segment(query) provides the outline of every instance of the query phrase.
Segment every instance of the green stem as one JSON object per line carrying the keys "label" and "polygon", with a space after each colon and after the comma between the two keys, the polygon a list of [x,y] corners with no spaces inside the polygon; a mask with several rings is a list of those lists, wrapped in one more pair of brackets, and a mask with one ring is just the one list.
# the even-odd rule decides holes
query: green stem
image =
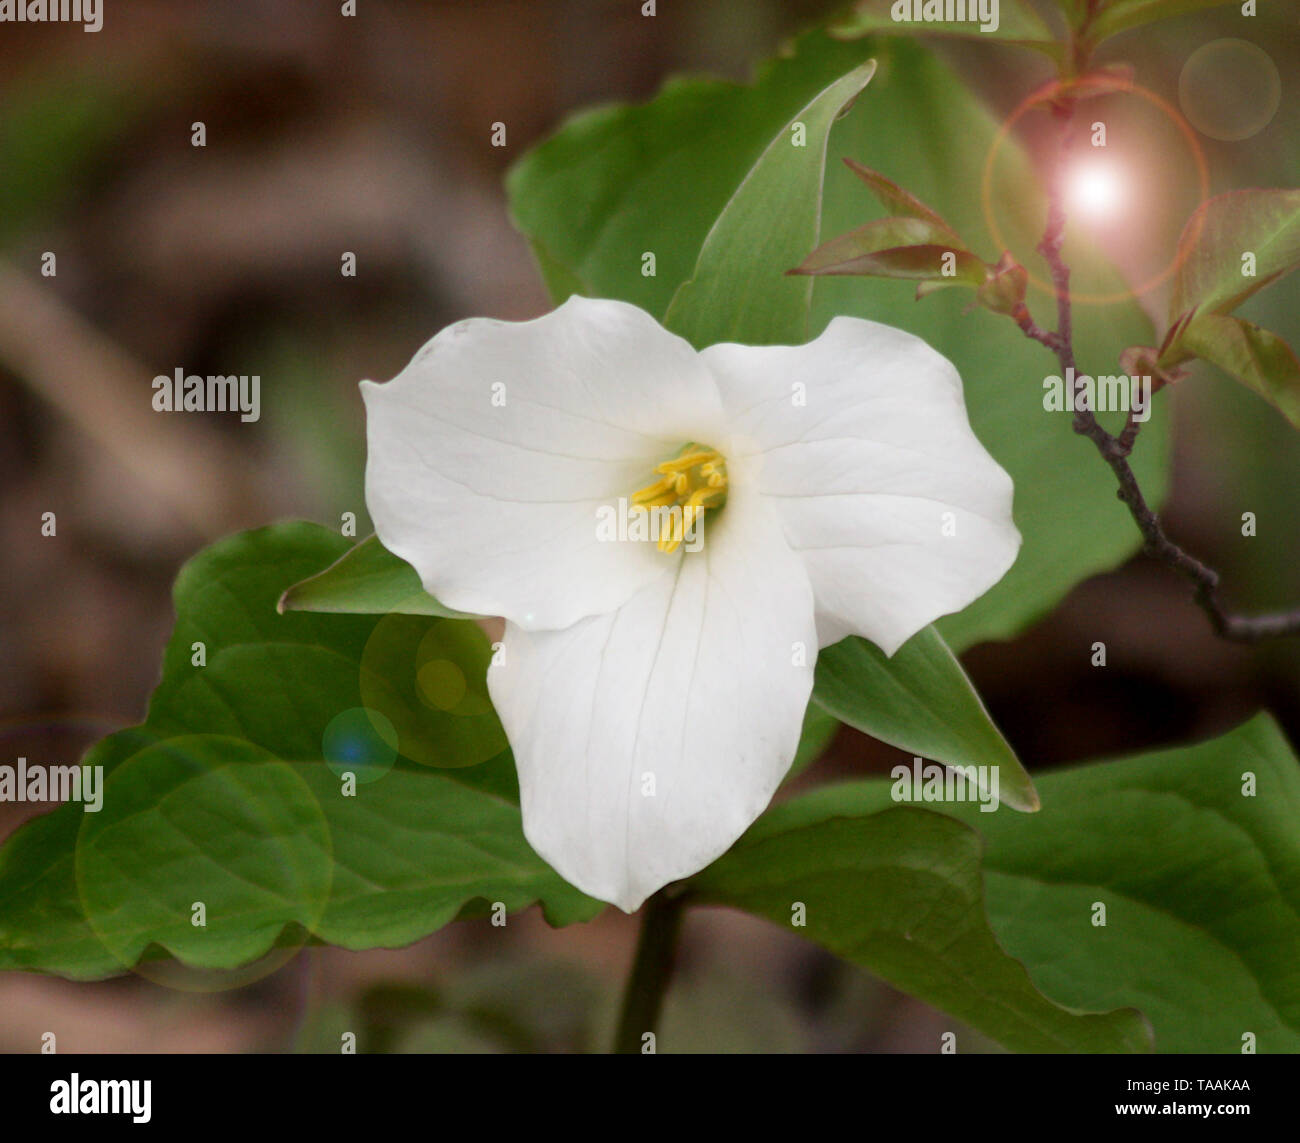
{"label": "green stem", "polygon": [[677,943],[685,902],[682,896],[667,896],[662,890],[649,898],[644,907],[639,937],[631,973],[624,993],[620,1020],[614,1043],[614,1052],[633,1054],[642,1052],[644,1034],[656,1032],[665,994],[672,977]]}

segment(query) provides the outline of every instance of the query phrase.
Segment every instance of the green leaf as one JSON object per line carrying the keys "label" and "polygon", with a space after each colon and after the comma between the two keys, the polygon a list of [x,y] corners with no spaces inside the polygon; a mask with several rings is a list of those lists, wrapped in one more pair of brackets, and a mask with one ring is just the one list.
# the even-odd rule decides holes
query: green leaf
{"label": "green leaf", "polygon": [[[900,247],[886,247],[875,251],[853,254],[844,247],[835,248],[836,239],[812,254],[809,261],[792,272],[817,276],[870,276],[886,278],[918,280],[929,287],[926,292],[947,285],[977,287],[988,277],[984,265],[976,256],[941,245],[923,245]],[[868,242],[886,237],[880,234],[866,235],[859,231],[842,237],[854,241]],[[953,254],[953,274],[944,274],[945,256]],[[830,261],[844,256],[844,261]]]}
{"label": "green leaf", "polygon": [[277,603],[280,611],[305,611],[354,614],[384,614],[397,613],[465,619],[472,616],[446,607],[423,589],[416,571],[408,563],[384,548],[376,536],[371,536],[352,547],[328,568],[290,587]]}
{"label": "green leaf", "polygon": [[[977,823],[989,843],[986,864],[991,920],[1004,948],[1027,964],[1037,985],[1057,1002],[1072,1005],[1131,1004],[1141,1009],[1153,1024],[1160,1051],[1240,1053],[1243,1033],[1255,1033],[1259,1052],[1300,1052],[1300,772],[1295,755],[1272,720],[1262,714],[1226,736],[1198,745],[1047,775],[1040,780],[1044,810],[1032,820],[986,815]],[[1107,925],[1097,929],[1090,921],[1093,901],[1107,904]],[[1246,774],[1254,774],[1255,794],[1245,793]]]}
{"label": "green leaf", "polygon": [[966,826],[938,814],[911,808],[891,808],[864,816],[830,818],[800,825],[799,799],[771,811],[735,848],[690,882],[692,899],[701,903],[729,905],[791,927],[798,904],[806,911],[795,931],[959,1019],[1013,1051],[1132,1052],[1146,1049],[1146,1031],[1137,1013],[1079,1014],[1054,1005],[1034,988],[1024,968],[1001,949],[985,917],[978,836]]}
{"label": "green leaf", "polygon": [[[1262,714],[1225,736],[1197,745],[1039,775],[1042,810],[1032,817],[982,812],[973,804],[933,803],[933,808],[962,821],[985,837],[983,865],[988,918],[1000,946],[1024,965],[1037,988],[1055,1003],[1091,1011],[1131,1005],[1150,1019],[1158,1051],[1240,1053],[1245,1032],[1256,1035],[1258,1052],[1300,1052],[1300,764],[1272,719]],[[891,805],[889,782],[869,781],[823,787],[772,809],[745,837],[754,841],[874,814]],[[1093,924],[1097,902],[1106,905],[1106,925]]]}
{"label": "green leaf", "polygon": [[901,21],[894,20],[892,13],[896,0],[859,0],[850,14],[832,28],[832,34],[843,39],[868,35],[931,35],[1001,42],[1032,48],[1059,59],[1063,57],[1063,48],[1037,13],[1025,0],[1002,0],[997,8],[997,28],[992,28],[990,20],[982,24],[973,16],[967,20],[924,20],[920,19],[922,0],[909,0],[909,9],[916,14],[912,19]]}
{"label": "green leaf", "polygon": [[[1201,313],[1228,313],[1255,293],[1300,266],[1300,190],[1246,189],[1219,195],[1202,204],[1191,216],[1179,239],[1176,257],[1178,268],[1171,297],[1169,320],[1171,324],[1194,309]],[[1253,274],[1246,275],[1243,255],[1254,254]]]}
{"label": "green leaf", "polygon": [[869,222],[825,243],[812,252],[793,272],[800,274],[875,274],[888,277],[943,279],[942,261],[944,254],[953,253],[957,275],[948,279],[974,285],[982,284],[987,276],[983,262],[963,249],[959,241],[946,229],[916,218],[890,217]]}
{"label": "green leaf", "polygon": [[832,122],[846,113],[875,72],[875,61],[868,61],[826,87],[776,135],[736,189],[704,241],[692,278],[679,288],[665,314],[664,325],[700,348],[727,340],[751,344],[797,344],[806,340],[812,284],[781,277],[818,240],[826,143]]}
{"label": "green leaf", "polygon": [[1233,0],[1116,0],[1103,8],[1087,27],[1085,34],[1090,43],[1097,44],[1124,31],[1153,22],[1227,4]]}
{"label": "green leaf", "polygon": [[786,779],[795,777],[818,759],[834,738],[841,724],[839,720],[815,701],[810,701],[805,713],[799,745]]}
{"label": "green leaf", "polygon": [[1032,781],[995,725],[959,663],[938,632],[931,626],[911,638],[891,659],[868,641],[853,636],[821,651],[816,666],[814,700],[843,722],[905,751],[953,766],[990,766],[998,768],[1000,798],[1015,808],[1032,813],[1040,807]]}
{"label": "green leaf", "polygon": [[965,245],[952,234],[951,228],[940,214],[879,172],[866,167],[849,157],[844,157],[844,163],[869,189],[886,210],[896,216],[903,216],[930,223],[935,228],[952,236],[953,246],[965,250]]}
{"label": "green leaf", "polygon": [[[966,242],[991,246],[977,190],[999,123],[956,78],[915,43],[900,39],[838,42],[816,32],[799,40],[791,52],[761,69],[752,87],[709,80],[674,80],[650,104],[606,108],[571,121],[517,164],[509,179],[512,212],[533,245],[554,298],[561,301],[577,280],[586,294],[626,299],[662,318],[674,291],[692,274],[709,229],[761,155],[819,92],[869,57],[879,57],[881,69],[853,112],[833,126],[828,151],[886,171],[918,201],[936,203]],[[1051,356],[1004,319],[981,310],[964,315],[961,294],[944,290],[919,307],[899,283],[870,277],[816,277],[810,332],[819,332],[835,313],[851,314],[892,324],[924,338],[958,366],[975,433],[1016,482],[1015,522],[1025,540],[1016,565],[1000,584],[964,612],[941,620],[938,627],[957,650],[983,639],[1008,637],[1050,610],[1077,582],[1122,563],[1138,542],[1106,467],[1088,463],[1066,415],[1048,414],[1031,394],[1056,367]],[[1153,331],[1136,302],[1080,309],[1076,314],[1076,347],[1080,362],[1113,360],[1125,345],[1152,343]],[[1004,147],[1009,176],[997,185],[999,201],[1018,222],[1022,248],[1032,250],[1044,217],[1031,166],[1010,140]],[[820,238],[829,239],[866,222],[860,178],[832,163],[825,177]],[[1153,417],[1131,462],[1150,500],[1159,504],[1167,483],[1167,424]],[[1119,288],[1119,278],[1085,250],[1075,260],[1076,275],[1101,291]],[[736,279],[771,281],[816,248],[815,240],[786,264],[746,266]],[[656,276],[641,274],[641,253],[656,254]]]}
{"label": "green leaf", "polygon": [[1175,343],[1184,352],[1211,363],[1256,392],[1278,408],[1296,428],[1300,428],[1300,365],[1293,350],[1282,339],[1254,324],[1232,316],[1210,313],[1196,313],[1182,329]]}
{"label": "green leaf", "polygon": [[[26,968],[87,980],[124,970],[155,946],[194,967],[227,968],[258,958],[297,932],[352,949],[406,944],[438,929],[475,900],[500,901],[513,911],[541,901],[552,924],[588,919],[603,907],[569,886],[532,852],[522,835],[512,760],[474,672],[482,672],[487,641],[473,624],[439,618],[278,615],[274,606],[287,586],[341,557],[348,543],[328,530],[299,522],[230,537],[202,553],[183,569],[175,588],[177,620],[145,725],[112,735],[91,749],[83,763],[104,768],[103,806],[90,814],[74,801],[21,827],[0,849],[0,969]],[[429,766],[452,732],[495,756],[466,770]],[[204,902],[207,926],[191,924],[192,903]],[[467,676],[449,694],[447,674],[453,667]],[[354,796],[344,796],[343,772],[357,775]],[[405,673],[394,681],[393,656],[404,656]],[[200,643],[207,665],[194,665]]]}
{"label": "green leaf", "polygon": [[[828,57],[790,54],[763,65],[754,87],[713,79],[670,79],[654,102],[642,105],[614,105],[578,113],[513,167],[507,178],[511,212],[519,229],[528,237],[553,299],[558,303],[573,292],[621,298],[640,306],[662,320],[676,289],[693,274],[706,237],[743,180],[775,138],[820,91],[868,59],[870,51],[846,45]],[[642,254],[655,253],[656,274],[642,274]],[[801,259],[813,242],[780,269]]]}

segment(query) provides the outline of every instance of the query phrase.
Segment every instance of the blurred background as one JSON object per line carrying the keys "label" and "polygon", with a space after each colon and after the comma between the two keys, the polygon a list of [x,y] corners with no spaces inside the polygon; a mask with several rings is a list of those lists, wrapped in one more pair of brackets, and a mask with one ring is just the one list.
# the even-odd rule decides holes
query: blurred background
{"label": "blurred background", "polygon": [[[87,35],[79,25],[0,25],[0,752],[52,764],[74,761],[94,739],[141,719],[171,624],[170,585],[182,561],[225,532],[299,516],[336,526],[347,511],[369,532],[362,495],[364,421],[356,381],[391,378],[440,327],[471,314],[527,319],[549,307],[525,243],[509,223],[501,181],[508,165],[573,111],[596,102],[648,99],[669,73],[706,72],[742,80],[788,36],[839,7],[816,0],[661,0],[647,19],[638,0],[362,0],[353,19],[332,0],[105,0],[104,31]],[[401,951],[308,950],[249,983],[170,984],[136,975],[89,985],[10,973],[0,977],[0,1051],[33,1051],[54,1030],[61,1051],[338,1050],[340,1030],[356,1030],[359,1050],[569,1050],[607,1043],[636,925],[613,909],[590,925],[552,932],[532,910],[499,929],[472,919]],[[996,719],[1031,770],[1213,736],[1267,706],[1300,743],[1300,639],[1250,650],[1217,641],[1179,581],[1141,559],[1081,585],[1052,616],[1011,643],[975,647],[964,660]],[[932,1051],[950,1021],[771,925],[719,909],[689,914],[663,1032],[677,1050]],[[1175,487],[1166,515],[1171,534],[1224,572],[1228,597],[1244,611],[1300,603],[1300,440],[1266,404],[1203,369],[1156,408],[1177,423]],[[1190,64],[1197,49],[1228,37],[1258,43],[1277,67],[1280,106],[1244,139],[1201,137],[1215,189],[1300,185],[1300,8],[1286,0],[1261,0],[1258,25],[1232,5],[1119,37],[1101,58],[1133,62],[1140,83],[1175,105],[1190,65],[1194,92],[1229,92],[1260,72],[1247,52]],[[259,374],[262,419],[153,413],[149,380],[178,366],[194,374]],[[1002,118],[1047,74],[1035,56],[991,43],[935,45]],[[846,729],[801,783],[888,770],[896,752]],[[1300,346],[1296,278],[1259,295],[1240,312]],[[45,807],[0,802],[0,838]],[[1089,648],[1100,638],[1120,665],[1093,670]],[[1124,264],[1134,236],[1097,234]],[[1256,512],[1258,536],[1241,537],[1241,512]],[[507,147],[489,144],[495,122],[507,124]],[[342,252],[356,254],[356,277],[340,274]],[[40,535],[45,512],[57,514],[57,536]],[[1183,109],[1205,120],[1224,101]],[[193,123],[205,124],[206,147],[191,146]],[[1171,251],[1176,232],[1143,239]],[[57,274],[41,275],[45,252],[55,253]],[[1080,441],[1079,465],[1101,463]]]}

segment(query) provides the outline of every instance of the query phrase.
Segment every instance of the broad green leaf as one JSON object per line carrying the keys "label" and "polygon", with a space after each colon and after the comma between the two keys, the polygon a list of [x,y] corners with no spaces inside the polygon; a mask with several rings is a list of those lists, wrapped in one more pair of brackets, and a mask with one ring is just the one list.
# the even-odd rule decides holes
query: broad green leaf
{"label": "broad green leaf", "polygon": [[1085,34],[1090,43],[1097,44],[1124,31],[1153,22],[1227,4],[1234,0],[1115,0],[1111,4],[1101,9],[1095,18],[1086,27]]}
{"label": "broad green leaf", "polygon": [[[1035,49],[1057,58],[1063,57],[1063,48],[1027,0],[994,0],[988,6],[988,19],[979,20],[977,0],[969,0],[967,7],[970,18],[963,20],[935,20],[924,17],[925,0],[900,0],[877,0],[859,0],[850,14],[832,28],[832,34],[844,38],[871,35],[933,35],[1010,43]],[[895,11],[906,18],[895,19]]]}
{"label": "broad green leaf", "polygon": [[[1256,292],[1300,266],[1300,190],[1246,189],[1215,196],[1195,211],[1180,236],[1176,257],[1179,265],[1171,297],[1169,320],[1171,324],[1189,311],[1227,314]],[[1253,265],[1244,260],[1251,255]]]}
{"label": "broad green leaf", "polygon": [[925,810],[896,807],[862,816],[841,816],[799,824],[792,821],[803,798],[774,809],[724,857],[689,882],[692,901],[733,907],[765,917],[783,927],[792,926],[798,905],[804,908],[796,932],[946,1012],[1012,1050],[1035,1052],[1130,1052],[1146,1050],[1148,1038],[1140,1017],[1130,1010],[1085,1015],[1056,1006],[1035,989],[1024,967],[1001,949],[986,919],[978,836],[963,824]]}
{"label": "broad green leaf", "polygon": [[[276,614],[276,602],[287,587],[337,560],[349,546],[339,536],[315,525],[290,523],[232,537],[203,552],[182,570],[175,589],[177,620],[146,722],[97,743],[83,764],[105,767],[103,809],[89,814],[74,801],[21,827],[0,849],[0,968],[36,969],[81,979],[103,977],[132,966],[152,945],[200,968],[227,968],[256,959],[297,932],[349,948],[407,944],[442,926],[476,901],[501,901],[512,911],[540,901],[553,924],[587,919],[603,907],[569,886],[532,852],[522,835],[512,760],[474,672],[482,670],[486,640],[472,623],[427,617]],[[459,732],[466,749],[497,751],[490,760],[466,769],[434,768],[449,735]],[[206,903],[207,927],[193,926],[190,909],[195,901]],[[346,797],[341,774],[357,776],[354,794]],[[449,693],[451,668],[468,676]],[[405,672],[395,671],[394,656],[404,656]]]}
{"label": "broad green leaf", "polygon": [[[1032,816],[980,812],[976,805],[933,803],[933,808],[960,819],[985,837],[983,868],[989,922],[1001,947],[1024,965],[1037,988],[1058,1004],[1094,1011],[1129,1005],[1142,1011],[1153,1026],[1158,1051],[1241,1053],[1245,1033],[1254,1034],[1259,1052],[1300,1052],[1300,763],[1273,721],[1262,714],[1225,736],[1197,745],[1039,775],[1037,784],[1044,808]],[[867,781],[820,788],[772,809],[746,836],[755,841],[878,813],[891,804],[889,782]],[[1094,924],[1097,902],[1106,906],[1106,925]]]}
{"label": "broad green leaf", "polygon": [[1196,313],[1182,329],[1175,343],[1185,352],[1213,364],[1259,394],[1279,409],[1295,427],[1300,428],[1300,365],[1293,350],[1277,336],[1257,325],[1232,316],[1212,313]]}
{"label": "broad green leaf", "polygon": [[[578,113],[521,160],[506,177],[512,216],[531,244],[552,297],[557,303],[573,292],[620,298],[640,306],[662,320],[676,289],[693,274],[706,237],[743,180],[775,138],[820,91],[869,59],[872,53],[861,45],[844,46],[828,55],[789,54],[761,66],[753,87],[714,79],[671,79],[653,102],[643,105],[614,105]],[[655,274],[642,273],[644,253],[655,255]]]}
{"label": "broad green leaf", "polygon": [[[1032,820],[963,814],[985,834],[990,918],[1004,948],[1027,964],[1038,987],[1060,1003],[1075,1005],[1131,1004],[1141,1009],[1153,1024],[1159,1051],[1241,1053],[1244,1033],[1254,1033],[1259,1052],[1300,1052],[1300,765],[1278,728],[1267,716],[1260,716],[1229,734],[1203,744],[1044,776],[1041,782],[1044,811]],[[1096,900],[1107,906],[1107,925],[1095,928],[1090,919]]]}
{"label": "broad green leaf", "polygon": [[351,548],[330,567],[289,588],[278,603],[279,611],[305,611],[356,614],[383,614],[398,613],[463,619],[471,616],[446,607],[423,589],[417,573],[409,564],[383,547],[376,536],[371,536]]}
{"label": "broad green leaf", "polygon": [[931,626],[911,638],[891,659],[868,641],[853,636],[822,650],[817,660],[813,700],[843,722],[888,743],[932,760],[955,766],[996,766],[1001,799],[1016,809],[1033,812],[1040,806],[1032,781],[993,722],[958,661],[937,631]]}
{"label": "broad green leaf", "polygon": [[[999,123],[956,78],[915,43],[902,39],[838,42],[816,32],[799,40],[791,52],[763,68],[752,87],[710,80],[674,80],[649,104],[606,108],[572,120],[515,166],[508,182],[515,220],[531,241],[556,302],[579,284],[584,293],[626,299],[662,318],[674,291],[692,274],[709,229],[768,145],[819,92],[869,58],[880,58],[881,69],[852,112],[832,128],[828,154],[862,161],[940,212],[974,249],[991,249],[977,188]],[[811,334],[840,312],[886,322],[922,336],[952,360],[963,377],[973,428],[1016,483],[1016,522],[1025,540],[1017,564],[1000,584],[962,613],[942,619],[938,627],[958,651],[981,639],[1009,637],[1046,612],[1080,580],[1118,565],[1137,547],[1138,537],[1115,494],[1111,475],[1072,433],[1069,416],[1047,413],[1033,396],[1056,367],[1052,356],[1001,317],[979,310],[966,315],[960,293],[944,290],[919,307],[902,283],[870,278],[828,277],[814,279]],[[1127,344],[1151,344],[1154,334],[1136,302],[1076,311],[1076,347],[1082,368],[1104,369]],[[1032,250],[1045,215],[1029,163],[1008,141],[1008,178],[998,184],[999,201],[1017,220],[1022,249]],[[825,177],[820,238],[828,240],[870,220],[858,177],[832,162]],[[1167,481],[1167,424],[1158,416],[1147,425],[1132,461],[1150,501],[1159,504]],[[1076,272],[1099,289],[1118,288],[1116,276],[1085,253],[1076,260]],[[642,252],[656,254],[656,276],[642,275]],[[740,282],[768,272],[757,263],[738,271]],[[818,245],[815,241],[780,271],[792,268]]]}
{"label": "broad green leaf", "polygon": [[826,87],[775,136],[736,190],[705,239],[692,278],[679,288],[665,315],[665,325],[700,348],[719,342],[737,341],[749,344],[799,344],[807,339],[812,283],[782,277],[818,239],[827,138],[832,123],[846,112],[874,74],[876,63],[870,60]]}

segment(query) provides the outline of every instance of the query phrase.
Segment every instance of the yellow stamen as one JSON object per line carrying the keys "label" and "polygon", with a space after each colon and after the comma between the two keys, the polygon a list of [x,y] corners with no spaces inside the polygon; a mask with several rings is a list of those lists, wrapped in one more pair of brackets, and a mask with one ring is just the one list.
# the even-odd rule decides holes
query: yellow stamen
{"label": "yellow stamen", "polygon": [[659,480],[633,493],[630,501],[635,504],[656,500],[665,494],[671,494],[671,499],[675,499],[675,479],[670,476],[664,476]]}
{"label": "yellow stamen", "polygon": [[694,450],[689,452],[684,452],[677,457],[661,463],[656,466],[656,471],[663,473],[672,473],[683,472],[700,464],[719,459],[720,455],[715,450],[694,448],[687,445]]}
{"label": "yellow stamen", "polygon": [[631,510],[649,510],[656,507],[666,507],[677,503],[677,499],[674,493],[670,492],[652,499],[631,505]]}
{"label": "yellow stamen", "polygon": [[679,455],[655,466],[661,478],[634,493],[630,499],[633,510],[648,512],[657,508],[656,518],[659,522],[658,549],[667,554],[673,553],[702,522],[706,509],[718,510],[725,504],[728,482],[725,457],[713,449],[692,442],[686,445]]}

